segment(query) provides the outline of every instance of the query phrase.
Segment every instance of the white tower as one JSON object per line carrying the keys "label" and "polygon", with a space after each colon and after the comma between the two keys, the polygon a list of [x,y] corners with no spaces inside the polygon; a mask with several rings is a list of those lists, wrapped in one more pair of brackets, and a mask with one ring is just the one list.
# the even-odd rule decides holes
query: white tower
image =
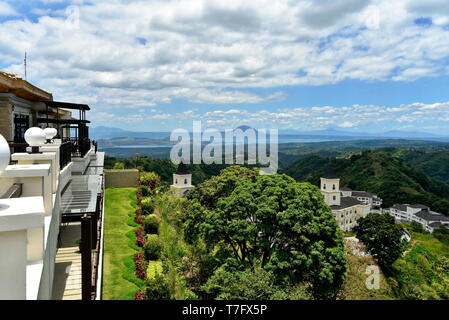
{"label": "white tower", "polygon": [[192,175],[188,170],[186,166],[183,162],[181,162],[178,167],[177,172],[173,174],[173,183],[171,187],[179,190],[181,194],[183,194],[187,191],[194,188],[192,184]]}
{"label": "white tower", "polygon": [[326,168],[325,176],[321,178],[321,191],[324,196],[325,203],[330,206],[335,205],[340,205],[341,195],[339,185],[341,180],[335,176],[331,167],[330,166]]}

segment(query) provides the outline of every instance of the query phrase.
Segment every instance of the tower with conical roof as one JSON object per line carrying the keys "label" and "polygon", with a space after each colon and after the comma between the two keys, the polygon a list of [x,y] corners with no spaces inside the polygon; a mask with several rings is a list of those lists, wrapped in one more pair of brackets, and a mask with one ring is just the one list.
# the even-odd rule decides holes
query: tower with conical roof
{"label": "tower with conical roof", "polygon": [[321,191],[324,196],[324,199],[327,205],[331,206],[335,205],[339,206],[341,202],[341,194],[339,186],[340,182],[340,179],[336,177],[336,176],[330,163],[325,169],[325,173],[323,177],[321,177]]}
{"label": "tower with conical roof", "polygon": [[182,160],[181,162],[178,166],[176,173],[173,174],[173,183],[171,187],[176,189],[182,194],[191,189],[195,187],[192,184],[192,175],[189,171],[186,165],[185,165]]}

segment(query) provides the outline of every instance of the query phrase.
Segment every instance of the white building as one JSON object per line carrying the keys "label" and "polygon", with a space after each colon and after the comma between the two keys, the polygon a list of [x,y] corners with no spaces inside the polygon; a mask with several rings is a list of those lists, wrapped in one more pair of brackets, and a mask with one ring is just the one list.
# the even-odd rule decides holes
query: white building
{"label": "white building", "polygon": [[376,194],[364,191],[355,191],[349,188],[341,188],[342,194],[343,196],[348,197],[352,197],[356,199],[362,203],[368,205],[370,205],[371,209],[371,211],[375,211],[380,213],[381,207],[383,200],[379,197]]}
{"label": "white building", "polygon": [[329,205],[341,229],[345,231],[350,231],[355,226],[360,218],[365,217],[371,212],[380,213],[380,207],[382,203],[382,199],[375,194],[363,191],[354,191],[348,188],[340,188],[340,179],[335,176],[332,170],[328,167],[326,170],[325,176],[321,178],[321,191],[324,197],[324,201]]}
{"label": "white building", "polygon": [[[79,282],[79,299],[93,299],[99,286],[97,270],[101,249],[100,241],[103,193],[102,165],[105,154],[95,152],[95,147],[88,139],[87,121],[84,117],[85,111],[89,109],[87,105],[71,104],[52,101],[51,95],[21,79],[12,77],[0,82],[0,96],[7,100],[0,100],[1,125],[0,130],[0,230],[0,300],[45,300],[54,299],[55,286],[68,279],[64,272],[71,269],[71,262],[61,263],[60,255],[61,243],[65,228],[74,223],[79,225],[78,234],[83,243],[82,251],[78,255],[82,270]],[[55,127],[61,138],[72,130],[77,130],[77,138],[49,139],[41,129],[37,128],[37,124],[48,127]],[[59,116],[69,112],[59,108],[75,109],[80,111],[80,119]],[[15,115],[19,110],[30,114],[24,122],[18,121]],[[19,146],[17,142],[19,138],[27,139],[29,146],[25,143]],[[38,148],[39,153],[33,153],[32,147]],[[33,137],[24,133],[35,131]],[[20,109],[14,104],[20,102]],[[2,136],[9,137],[7,142]],[[33,125],[33,130],[26,129]],[[41,116],[46,112],[48,116]]]}
{"label": "white building", "polygon": [[436,229],[443,225],[448,226],[449,228],[449,217],[445,216],[440,213],[432,211],[428,206],[417,204],[412,205],[408,204],[396,204],[384,211],[394,217],[397,222],[408,222],[406,223],[416,222],[422,225],[425,230],[432,233]]}

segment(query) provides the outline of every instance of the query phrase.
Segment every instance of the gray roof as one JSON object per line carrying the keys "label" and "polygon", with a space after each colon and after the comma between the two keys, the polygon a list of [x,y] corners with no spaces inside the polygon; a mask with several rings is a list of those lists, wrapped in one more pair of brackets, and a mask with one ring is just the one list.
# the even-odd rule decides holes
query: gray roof
{"label": "gray roof", "polygon": [[361,191],[352,191],[352,196],[355,197],[362,197],[373,198],[374,196],[374,194],[369,192]]}
{"label": "gray roof", "polygon": [[352,197],[341,197],[340,204],[341,205],[336,205],[330,206],[331,210],[339,210],[351,207],[356,205],[360,205],[362,203],[356,199]]}
{"label": "gray roof", "polygon": [[429,209],[429,207],[421,204],[415,204],[413,205],[408,205],[409,207],[414,208]]}
{"label": "gray roof", "polygon": [[351,188],[343,187],[339,189],[342,191],[352,191],[352,189]]}
{"label": "gray roof", "polygon": [[423,219],[427,221],[432,221],[436,222],[441,221],[449,221],[449,217],[443,215],[439,213],[434,212],[427,210],[422,210],[414,214],[418,217]]}
{"label": "gray roof", "polygon": [[338,179],[338,178],[335,174],[332,166],[330,164],[325,168],[325,172],[323,177],[327,179]]}
{"label": "gray roof", "polygon": [[401,204],[394,204],[392,207],[392,208],[402,211],[406,212],[407,210],[407,205]]}
{"label": "gray roof", "polygon": [[181,175],[183,175],[190,174],[190,173],[186,165],[181,161],[179,165],[178,166],[176,174]]}

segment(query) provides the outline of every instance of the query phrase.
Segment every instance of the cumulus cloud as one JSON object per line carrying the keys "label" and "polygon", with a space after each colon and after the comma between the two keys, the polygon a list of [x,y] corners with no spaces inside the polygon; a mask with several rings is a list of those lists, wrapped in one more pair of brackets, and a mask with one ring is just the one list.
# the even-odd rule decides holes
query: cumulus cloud
{"label": "cumulus cloud", "polygon": [[[368,126],[374,126],[367,131],[380,131],[375,128],[382,128],[382,124],[388,123],[393,129],[427,129],[433,131],[446,127],[444,122],[449,120],[449,101],[430,104],[420,102],[395,106],[369,105],[355,105],[339,107],[331,106],[317,106],[279,109],[272,111],[266,110],[252,111],[240,109],[214,110],[201,113],[196,110],[189,110],[178,113],[160,113],[147,116],[142,114],[127,116],[122,116],[109,113],[97,113],[94,119],[100,122],[118,121],[139,123],[143,121],[156,120],[185,120],[184,124],[189,124],[189,121],[200,120],[209,126],[221,129],[227,129],[244,125],[248,125],[258,128],[274,128],[283,129],[288,128],[300,131],[318,130],[325,129],[329,127],[356,130],[366,130]],[[165,129],[174,129],[177,123],[173,124]],[[433,122],[433,126],[428,125]]]}
{"label": "cumulus cloud", "polygon": [[[285,100],[288,96],[278,87],[285,86],[331,84],[350,79],[366,81],[411,81],[424,77],[449,74],[447,63],[449,56],[449,11],[445,0],[420,1],[416,0],[357,0],[342,1],[304,0],[300,1],[272,0],[245,1],[191,0],[161,1],[126,0],[70,1],[54,0],[6,2],[0,0],[0,15],[15,13],[20,7],[14,8],[15,3],[26,3],[37,18],[29,19],[25,11],[9,20],[0,20],[0,59],[3,68],[19,74],[23,73],[22,61],[25,50],[29,57],[28,77],[30,81],[54,93],[56,98],[91,103],[101,111],[117,108],[153,108],[180,99],[199,104],[227,105],[254,104]],[[416,19],[425,17],[433,23],[425,26],[416,23]],[[275,119],[286,122],[288,112],[280,112]],[[265,94],[255,93],[254,88],[264,89]],[[339,111],[331,109],[323,112],[331,114]]]}
{"label": "cumulus cloud", "polygon": [[16,9],[15,11],[14,8],[6,2],[4,1],[0,1],[0,17],[3,16],[13,16],[17,15]]}

